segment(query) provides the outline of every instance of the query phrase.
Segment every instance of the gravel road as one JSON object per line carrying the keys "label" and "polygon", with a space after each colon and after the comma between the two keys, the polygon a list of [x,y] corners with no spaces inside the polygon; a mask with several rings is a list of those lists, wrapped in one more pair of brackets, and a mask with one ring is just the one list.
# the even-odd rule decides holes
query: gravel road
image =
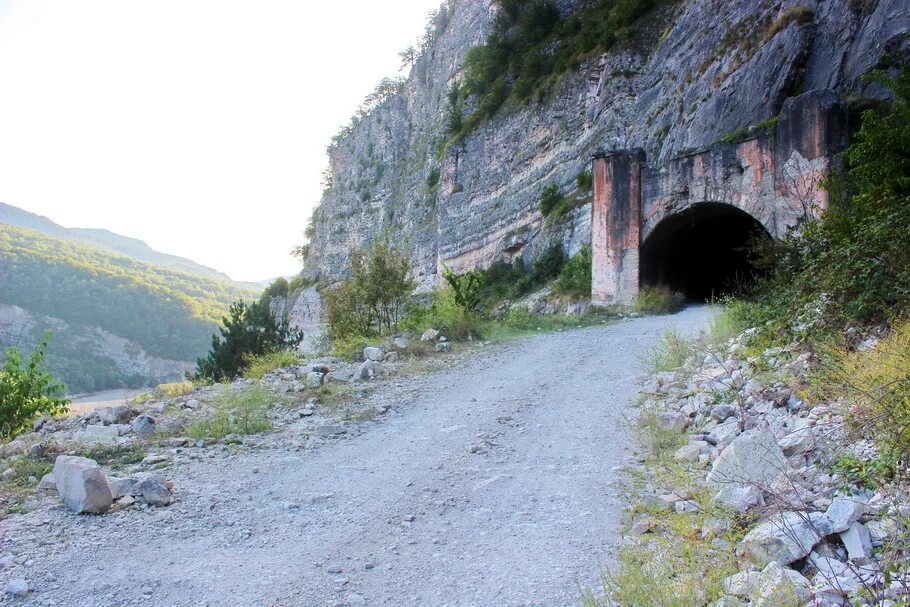
{"label": "gravel road", "polygon": [[169,508],[125,511],[100,517],[76,516],[58,507],[13,518],[0,532],[15,533],[34,592],[25,603],[65,606],[249,606],[406,605],[447,606],[578,605],[579,588],[596,584],[600,565],[609,562],[617,540],[622,501],[615,468],[624,464],[629,440],[623,424],[638,391],[638,353],[653,344],[668,324],[689,332],[706,325],[708,308],[691,308],[675,316],[640,318],[602,327],[547,335],[496,345],[443,371],[387,383],[368,398],[393,407],[379,422],[300,451],[290,440],[240,453],[205,449],[168,473],[177,483],[179,501]]}

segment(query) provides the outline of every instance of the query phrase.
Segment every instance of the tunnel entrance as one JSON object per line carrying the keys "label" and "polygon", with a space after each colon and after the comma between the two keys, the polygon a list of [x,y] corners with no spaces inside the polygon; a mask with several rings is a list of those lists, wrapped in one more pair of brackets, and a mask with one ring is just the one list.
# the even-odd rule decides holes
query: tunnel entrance
{"label": "tunnel entrance", "polygon": [[752,284],[760,273],[752,264],[748,246],[754,237],[771,238],[764,227],[751,215],[728,204],[712,203],[699,203],[666,218],[658,224],[640,248],[640,286],[665,286],[686,296],[688,300],[701,302],[737,291],[745,285]]}

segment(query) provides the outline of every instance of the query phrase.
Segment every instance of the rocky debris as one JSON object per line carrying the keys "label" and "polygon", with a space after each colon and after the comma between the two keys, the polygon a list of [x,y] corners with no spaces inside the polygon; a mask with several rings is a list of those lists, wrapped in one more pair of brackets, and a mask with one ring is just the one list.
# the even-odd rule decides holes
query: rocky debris
{"label": "rocky debris", "polygon": [[435,345],[435,352],[447,352],[451,350],[451,344],[447,342],[440,342]]}
{"label": "rocky debris", "polygon": [[728,446],[723,449],[715,461],[707,478],[708,483],[719,487],[723,485],[755,486],[768,489],[779,487],[786,477],[788,463],[774,436],[767,427],[757,427],[736,437]]}
{"label": "rocky debris", "polygon": [[4,587],[4,592],[15,597],[26,597],[29,593],[29,585],[27,581],[18,577],[17,579],[13,579],[7,582]]}
{"label": "rocky debris", "polygon": [[108,485],[110,489],[113,500],[118,500],[123,497],[133,495],[138,481],[136,478],[120,478],[108,477]]}
{"label": "rocky debris", "polygon": [[371,360],[366,360],[360,365],[354,373],[353,376],[354,381],[369,381],[375,379],[379,372],[379,365],[375,362]]}
{"label": "rocky debris", "polygon": [[58,493],[68,507],[76,513],[85,513],[102,514],[111,507],[113,500],[104,471],[95,461],[87,458],[61,455],[56,459],[53,475]]}
{"label": "rocky debris", "polygon": [[430,328],[425,331],[422,335],[420,339],[423,342],[431,342],[436,341],[440,334],[437,330]]}
{"label": "rocky debris", "polygon": [[129,424],[138,413],[132,408],[125,405],[110,407],[103,407],[95,409],[94,413],[99,422],[104,425],[123,424]]}
{"label": "rocky debris", "polygon": [[145,437],[150,436],[156,432],[157,428],[157,420],[149,415],[140,415],[133,420],[131,427],[134,432],[141,437]]}
{"label": "rocky debris", "polygon": [[385,355],[385,352],[381,347],[369,346],[364,348],[363,353],[364,360],[378,362],[382,361]]}
{"label": "rocky debris", "polygon": [[393,339],[393,343],[395,347],[400,350],[407,350],[409,346],[409,338],[402,336],[398,336]]}
{"label": "rocky debris", "polygon": [[119,428],[112,426],[106,426],[100,424],[96,425],[89,425],[74,434],[74,441],[86,444],[117,444],[119,438],[121,434]]}
{"label": "rocky debris", "polygon": [[[806,385],[812,355],[793,346],[769,349],[753,359],[743,356],[746,334],[730,341],[722,351],[707,354],[701,362],[690,361],[685,369],[655,374],[645,384],[645,396],[653,405],[658,427],[670,432],[688,432],[688,442],[673,452],[674,459],[684,465],[722,511],[701,531],[746,524],[741,542],[731,548],[743,570],[725,580],[725,595],[711,607],[736,605],[754,607],[809,604],[826,607],[871,603],[860,595],[873,592],[883,606],[900,594],[886,584],[886,575],[879,563],[889,542],[905,533],[897,513],[909,513],[898,492],[869,491],[847,482],[830,465],[845,453],[865,461],[877,458],[877,450],[868,440],[847,439],[844,413],[839,403],[809,405],[796,396],[800,385]],[[646,542],[652,535],[666,532],[661,513],[697,512],[701,505],[671,488],[654,485],[641,501],[653,516],[632,522],[632,541]]]}
{"label": "rocky debris", "polygon": [[166,482],[158,476],[154,474],[148,474],[137,482],[132,490],[132,495],[139,497],[146,503],[152,506],[160,507],[169,505],[172,501],[171,493]]}
{"label": "rocky debris", "polygon": [[48,473],[43,475],[38,484],[36,488],[38,492],[56,493],[57,489],[56,484],[53,473]]}

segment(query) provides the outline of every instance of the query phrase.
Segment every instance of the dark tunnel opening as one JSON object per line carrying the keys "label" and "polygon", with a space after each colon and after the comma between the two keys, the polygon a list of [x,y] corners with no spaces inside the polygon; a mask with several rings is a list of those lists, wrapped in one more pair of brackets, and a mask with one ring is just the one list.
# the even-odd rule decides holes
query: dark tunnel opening
{"label": "dark tunnel opening", "polygon": [[665,286],[686,296],[687,300],[701,302],[736,292],[753,283],[760,273],[751,262],[750,246],[754,238],[771,238],[764,227],[751,215],[728,204],[712,203],[700,203],[669,217],[658,224],[642,245],[640,251],[641,268],[640,277],[641,286]]}

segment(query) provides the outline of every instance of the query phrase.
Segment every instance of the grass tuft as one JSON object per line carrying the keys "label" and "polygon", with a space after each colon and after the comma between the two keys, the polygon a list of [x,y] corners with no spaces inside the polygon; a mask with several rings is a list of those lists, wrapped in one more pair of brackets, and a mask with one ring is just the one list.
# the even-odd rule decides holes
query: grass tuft
{"label": "grass tuft", "polygon": [[267,416],[268,407],[278,399],[264,385],[257,384],[237,389],[226,386],[216,395],[212,402],[213,411],[190,425],[187,430],[188,436],[195,439],[220,440],[231,434],[249,435],[268,431],[273,427]]}

